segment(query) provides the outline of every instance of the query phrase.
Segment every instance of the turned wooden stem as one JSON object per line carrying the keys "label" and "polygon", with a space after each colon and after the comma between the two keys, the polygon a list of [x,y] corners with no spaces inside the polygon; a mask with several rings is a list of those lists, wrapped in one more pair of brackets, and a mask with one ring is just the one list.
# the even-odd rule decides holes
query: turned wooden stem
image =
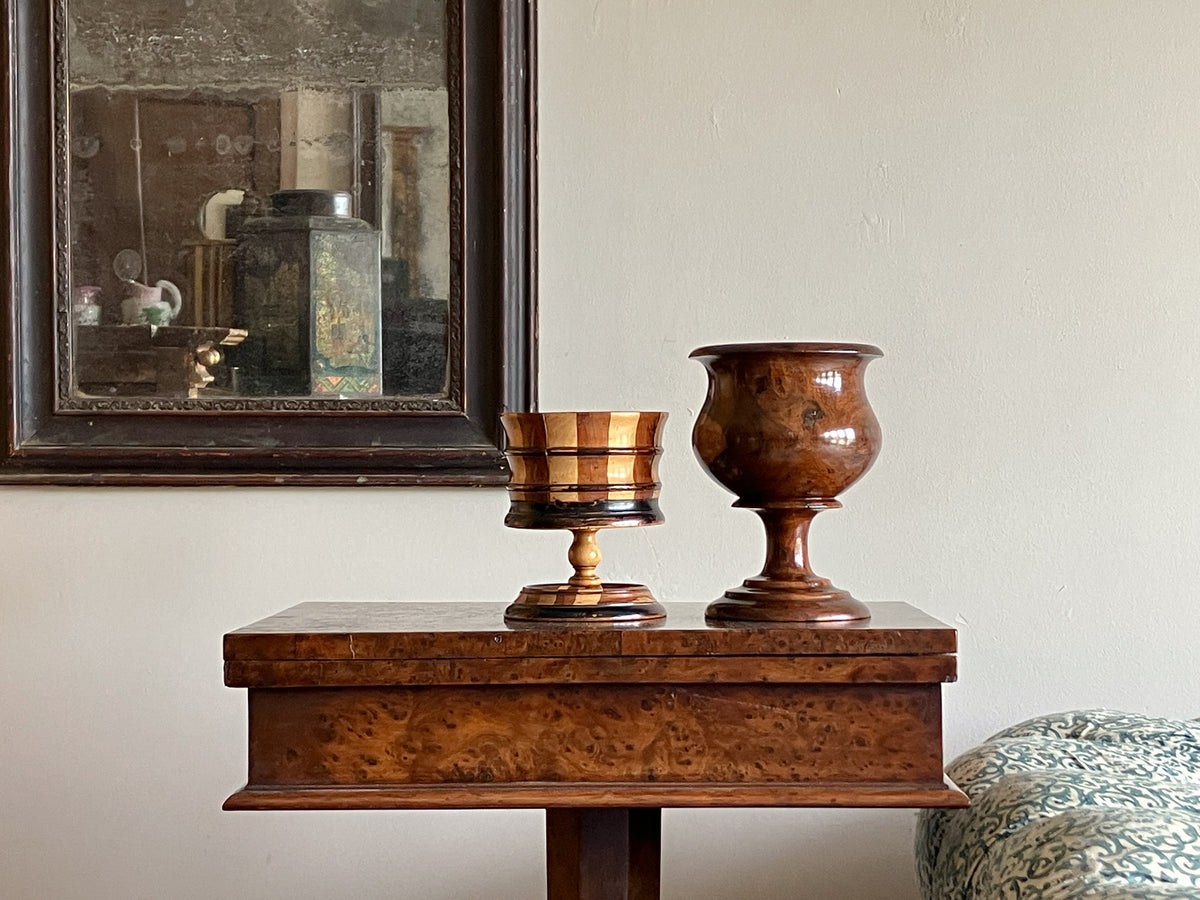
{"label": "turned wooden stem", "polygon": [[762,575],[773,580],[788,581],[806,580],[814,575],[810,567],[807,544],[810,525],[819,509],[797,508],[769,508],[756,510],[764,523],[767,539],[767,553]]}
{"label": "turned wooden stem", "polygon": [[705,615],[709,621],[806,622],[837,622],[870,618],[867,606],[813,571],[809,564],[807,543],[809,527],[814,516],[821,510],[840,507],[839,501],[822,498],[802,501],[798,503],[753,507],[764,523],[767,539],[767,558],[762,572],[725,592],[724,597],[709,605]]}
{"label": "turned wooden stem", "polygon": [[829,499],[819,499],[795,505],[759,507],[755,508],[765,527],[767,542],[766,562],[760,575],[754,581],[765,579],[774,582],[786,582],[828,585],[828,581],[813,572],[809,561],[808,544],[809,529],[814,517],[823,510],[841,507],[840,501]]}
{"label": "turned wooden stem", "polygon": [[568,555],[569,561],[575,569],[575,574],[567,581],[571,586],[587,588],[602,588],[602,581],[596,574],[596,569],[602,558],[596,539],[596,528],[572,529],[573,539]]}

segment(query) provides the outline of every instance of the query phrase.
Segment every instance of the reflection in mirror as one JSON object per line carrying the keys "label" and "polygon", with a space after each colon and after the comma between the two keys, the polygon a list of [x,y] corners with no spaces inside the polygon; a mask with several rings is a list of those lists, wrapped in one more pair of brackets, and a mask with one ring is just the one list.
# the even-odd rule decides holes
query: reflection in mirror
{"label": "reflection in mirror", "polygon": [[393,398],[436,401],[455,396],[449,356],[452,288],[450,119],[447,88],[446,5],[442,0],[69,0],[67,52],[70,106],[69,168],[72,392],[73,398]]}

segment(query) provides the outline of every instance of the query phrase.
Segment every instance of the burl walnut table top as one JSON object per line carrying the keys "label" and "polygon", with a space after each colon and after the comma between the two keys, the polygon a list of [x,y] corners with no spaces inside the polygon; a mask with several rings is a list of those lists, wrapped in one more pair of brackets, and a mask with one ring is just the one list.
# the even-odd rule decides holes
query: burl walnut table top
{"label": "burl walnut table top", "polygon": [[563,625],[507,626],[501,618],[506,604],[492,602],[303,603],[225,636],[226,682],[231,687],[346,686],[372,684],[429,684],[630,682],[770,682],[909,683],[954,681],[956,632],[905,603],[874,603],[872,619],[835,627],[771,625],[747,627],[711,627],[704,624],[704,602],[671,603],[663,626],[621,629],[568,627]]}
{"label": "burl walnut table top", "polygon": [[834,626],[801,626],[770,624],[708,626],[704,620],[705,602],[668,603],[669,616],[662,626],[629,628],[583,627],[549,623],[530,626],[508,626],[503,619],[504,602],[305,602],[225,635],[226,660],[339,660],[444,658],[448,656],[480,658],[570,656],[765,655],[875,654],[882,655],[951,654],[956,650],[956,631],[903,602],[871,603],[872,618]]}

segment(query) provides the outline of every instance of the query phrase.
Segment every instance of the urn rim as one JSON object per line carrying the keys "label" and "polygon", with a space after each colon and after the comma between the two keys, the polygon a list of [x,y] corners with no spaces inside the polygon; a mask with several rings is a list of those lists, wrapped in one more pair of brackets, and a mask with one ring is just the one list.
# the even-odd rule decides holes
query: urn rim
{"label": "urn rim", "polygon": [[770,353],[784,355],[846,356],[872,358],[882,357],[884,352],[872,344],[833,342],[752,342],[709,345],[697,348],[689,354],[689,358],[713,357]]}

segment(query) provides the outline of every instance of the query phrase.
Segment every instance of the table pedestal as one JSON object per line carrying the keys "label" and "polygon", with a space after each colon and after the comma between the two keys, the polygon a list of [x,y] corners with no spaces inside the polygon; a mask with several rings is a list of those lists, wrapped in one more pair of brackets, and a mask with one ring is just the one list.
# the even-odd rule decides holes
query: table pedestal
{"label": "table pedestal", "polygon": [[661,810],[656,808],[553,808],[546,811],[546,839],[548,896],[554,900],[655,900],[659,897],[661,846]]}

